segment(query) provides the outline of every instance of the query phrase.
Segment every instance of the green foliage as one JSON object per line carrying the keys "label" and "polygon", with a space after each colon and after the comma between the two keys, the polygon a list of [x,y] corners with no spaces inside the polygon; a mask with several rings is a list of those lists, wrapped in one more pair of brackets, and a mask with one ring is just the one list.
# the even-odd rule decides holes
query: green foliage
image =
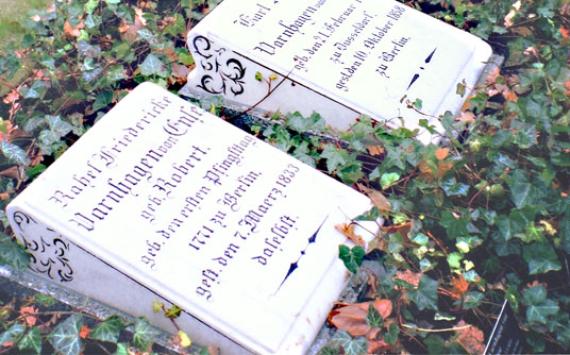
{"label": "green foliage", "polygon": [[339,331],[332,339],[332,343],[339,347],[343,349],[343,353],[347,355],[361,355],[367,353],[367,343],[366,339],[362,338],[354,339],[347,333],[343,331]]}
{"label": "green foliage", "polygon": [[339,257],[343,262],[347,269],[353,273],[356,273],[361,265],[366,252],[363,248],[359,246],[355,246],[351,248],[344,245],[339,245]]}
{"label": "green foliage", "polygon": [[82,345],[79,332],[83,323],[83,319],[81,315],[77,314],[73,314],[56,326],[49,336],[49,340],[56,352],[65,355],[75,355],[80,353]]}
{"label": "green foliage", "polygon": [[27,331],[27,332],[18,343],[18,349],[21,351],[26,351],[24,350],[32,351],[37,354],[41,353],[42,347],[42,340],[40,331],[38,327],[33,327]]}
{"label": "green foliage", "polygon": [[[494,73],[470,97],[465,110],[476,119],[471,123],[448,114],[440,118],[447,146],[424,145],[415,140],[416,132],[405,127],[393,129],[363,117],[346,132],[331,131],[317,113],[305,118],[298,113],[276,114],[270,122],[256,123],[250,128],[259,136],[302,161],[348,184],[360,183],[384,193],[392,206],[389,211],[372,210],[366,217],[371,220],[381,215],[386,222],[374,247],[385,253],[382,261],[387,270],[374,296],[393,301],[394,313],[385,320],[374,310],[367,311],[367,324],[382,331],[374,339],[356,338],[339,331],[332,342],[346,354],[366,353],[369,345],[382,340],[391,352],[405,352],[416,343],[421,350],[433,353],[464,352],[457,332],[425,332],[432,329],[456,327],[458,319],[473,323],[482,320],[491,322],[497,310],[491,306],[508,299],[516,314],[530,352],[568,352],[570,345],[570,296],[568,266],[570,250],[570,71],[568,67],[568,6],[562,0],[521,1],[520,9],[508,0],[417,0],[412,5],[431,11],[432,15],[489,40],[507,55],[502,73]],[[2,47],[0,58],[0,80],[9,84],[1,90],[0,117],[0,184],[2,209],[22,186],[40,174],[102,115],[139,83],[150,80],[173,90],[186,80],[175,67],[194,64],[184,45],[186,23],[200,20],[218,1],[184,0],[169,8],[156,1],[83,0],[71,2],[55,2],[54,10],[42,10],[24,18],[20,25],[22,40]],[[84,320],[75,314],[56,324],[48,339],[55,352],[79,353],[86,343],[97,340],[115,346],[116,353],[127,354],[131,345],[118,341],[127,324],[114,317],[96,325],[86,340],[78,336]],[[23,351],[43,352],[51,348],[37,327],[26,325],[14,315],[6,321],[2,320],[0,337]],[[0,234],[0,263],[20,267],[27,265],[27,257],[6,233]],[[138,320],[133,326],[133,344],[142,351],[149,351],[155,332],[145,320]],[[357,276],[366,250],[341,246],[338,254],[349,270]],[[456,93],[464,97],[469,89],[459,77]],[[423,102],[420,97],[409,105],[421,112]],[[434,130],[427,119],[420,121],[421,129]],[[179,309],[169,308],[169,317],[176,318]],[[270,80],[254,73],[260,82]]]}
{"label": "green foliage", "polygon": [[[346,183],[356,182],[383,192],[390,201],[391,210],[382,214],[386,224],[373,247],[386,253],[382,260],[389,273],[380,282],[376,297],[390,299],[400,305],[393,321],[398,330],[382,336],[393,352],[405,351],[419,340],[429,352],[464,351],[460,335],[435,332],[426,337],[412,337],[421,333],[417,317],[422,321],[422,328],[454,328],[458,319],[479,327],[481,316],[491,321],[498,311],[496,305],[507,299],[516,312],[518,321],[525,334],[527,351],[567,352],[570,348],[570,333],[563,331],[570,327],[570,278],[567,267],[570,250],[570,114],[570,71],[567,67],[569,25],[566,19],[570,8],[561,1],[549,0],[522,3],[519,9],[508,1],[416,1],[418,7],[436,6],[437,10],[432,15],[465,28],[508,49],[504,71],[491,73],[487,81],[472,93],[465,108],[466,114],[476,118],[474,122],[467,122],[450,114],[441,117],[446,147],[419,144],[414,137],[416,133],[405,128],[391,129],[363,118],[348,131],[339,133],[320,127],[311,127],[311,132],[323,134],[320,145],[312,136],[294,134],[287,119],[266,130],[269,141],[276,143],[287,142],[285,151],[294,152],[300,147],[322,170]],[[344,246],[339,254],[349,271],[358,270],[351,250]],[[458,83],[458,94],[467,95],[465,84]],[[370,326],[376,325],[374,314],[369,312],[367,321]],[[340,173],[353,168],[357,172],[348,178]],[[421,111],[421,99],[410,104]],[[424,129],[431,129],[425,120]]]}
{"label": "green foliage", "polygon": [[11,240],[11,238],[0,232],[0,264],[9,265],[19,270],[23,269],[27,267],[29,263],[29,255],[17,244]]}
{"label": "green foliage", "polygon": [[155,338],[158,334],[155,328],[150,325],[144,318],[140,318],[135,321],[134,327],[133,344],[139,349],[143,351],[147,351],[152,344]]}
{"label": "green foliage", "polygon": [[98,340],[106,342],[117,343],[121,332],[125,326],[121,319],[117,316],[113,316],[100,323],[91,331],[90,336],[91,339]]}

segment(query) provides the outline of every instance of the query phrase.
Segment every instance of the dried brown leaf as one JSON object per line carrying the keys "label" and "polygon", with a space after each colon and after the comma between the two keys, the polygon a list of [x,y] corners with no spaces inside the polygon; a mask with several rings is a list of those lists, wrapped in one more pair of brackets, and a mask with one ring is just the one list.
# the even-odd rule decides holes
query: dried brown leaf
{"label": "dried brown leaf", "polygon": [[382,212],[391,212],[391,205],[389,201],[380,191],[373,189],[367,187],[361,184],[356,184],[361,191],[365,192],[372,202],[377,209]]}

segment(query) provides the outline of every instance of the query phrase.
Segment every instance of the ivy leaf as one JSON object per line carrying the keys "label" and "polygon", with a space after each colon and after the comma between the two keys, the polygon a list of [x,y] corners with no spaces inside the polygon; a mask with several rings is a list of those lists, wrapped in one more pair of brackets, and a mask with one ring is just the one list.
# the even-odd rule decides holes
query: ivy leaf
{"label": "ivy leaf", "polygon": [[25,326],[19,323],[13,323],[7,330],[0,334],[0,346],[5,343],[11,342],[15,343],[25,331]]}
{"label": "ivy leaf", "polygon": [[395,183],[400,179],[400,175],[396,173],[386,173],[381,176],[380,181],[383,190],[387,189],[389,187]]}
{"label": "ivy leaf", "polygon": [[138,318],[135,323],[134,330],[133,341],[135,346],[139,349],[143,351],[147,351],[153,343],[153,339],[159,334],[156,329],[154,329],[146,319],[142,318]]}
{"label": "ivy leaf", "polygon": [[347,155],[346,151],[341,149],[337,149],[334,145],[328,144],[324,149],[320,157],[327,159],[326,163],[328,172],[330,173],[336,170],[340,166],[346,164],[347,160]]}
{"label": "ivy leaf", "polygon": [[561,239],[561,244],[562,248],[566,253],[570,254],[570,213],[567,213],[566,215],[562,217],[562,219],[560,223],[559,231]]}
{"label": "ivy leaf", "polygon": [[353,339],[347,332],[343,331],[338,331],[332,339],[332,341],[335,345],[343,348],[344,354],[349,355],[361,355],[367,353],[367,340],[363,337],[358,337],[357,339]]}
{"label": "ivy leaf", "polygon": [[388,332],[384,335],[384,339],[387,343],[391,345],[395,345],[398,339],[398,338],[400,331],[399,327],[394,323],[391,323],[388,329]]}
{"label": "ivy leaf", "polygon": [[124,343],[118,343],[117,346],[116,350],[114,355],[129,355],[130,353],[128,347],[128,345]]}
{"label": "ivy leaf", "polygon": [[438,297],[437,293],[438,281],[432,279],[424,274],[420,280],[418,288],[414,290],[413,289],[408,291],[410,298],[417,306],[420,311],[427,309],[438,310],[437,305]]}
{"label": "ivy leaf", "polygon": [[0,142],[0,149],[3,155],[11,161],[16,164],[21,165],[28,165],[30,160],[29,159],[26,152],[18,146],[12,143],[7,142],[5,139]]}
{"label": "ivy leaf", "polygon": [[454,196],[467,196],[470,186],[462,183],[457,182],[455,177],[452,177],[442,182],[441,186],[447,196],[451,197]]}
{"label": "ivy leaf", "polygon": [[24,336],[18,343],[18,350],[33,350],[37,354],[41,353],[42,347],[42,341],[40,331],[38,327],[32,327]]}
{"label": "ivy leaf", "polygon": [[108,318],[104,321],[100,323],[91,331],[90,336],[91,339],[114,343],[117,343],[119,338],[120,333],[124,326],[124,325],[120,318],[116,316],[113,316]]}
{"label": "ivy leaf", "polygon": [[362,262],[365,254],[365,250],[360,246],[356,246],[351,249],[345,245],[339,245],[339,257],[343,262],[347,269],[353,273],[356,273]]}
{"label": "ivy leaf", "polygon": [[540,304],[546,301],[547,297],[547,292],[546,288],[542,285],[530,287],[523,291],[523,303],[526,305],[533,305]]}
{"label": "ivy leaf", "polygon": [[545,241],[546,242],[537,242],[524,246],[523,251],[523,259],[527,262],[530,274],[533,275],[546,273],[550,271],[556,271],[561,270],[561,264],[555,251],[549,243]]}
{"label": "ivy leaf", "polygon": [[515,171],[512,177],[509,181],[509,186],[511,193],[511,199],[515,206],[520,209],[526,206],[530,201],[532,189],[532,184],[529,183],[526,177],[523,173],[519,171]]}
{"label": "ivy leaf", "polygon": [[65,355],[73,355],[80,354],[81,350],[80,329],[83,323],[82,315],[77,314],[73,314],[64,321],[58,324],[56,327],[48,337],[48,339],[56,352]]}
{"label": "ivy leaf", "polygon": [[536,323],[547,324],[548,318],[550,316],[556,315],[559,312],[560,308],[558,304],[552,300],[548,299],[545,302],[538,305],[531,305],[527,307],[526,315],[528,322],[532,323]]}
{"label": "ivy leaf", "polygon": [[380,314],[376,308],[375,308],[373,303],[372,302],[369,304],[367,318],[366,318],[368,325],[372,328],[382,328],[384,324],[382,316]]}
{"label": "ivy leaf", "polygon": [[447,257],[447,261],[450,268],[455,269],[460,269],[461,267],[461,262],[463,258],[463,255],[459,253],[455,252],[451,252]]}
{"label": "ivy leaf", "polygon": [[163,62],[155,55],[151,53],[145,59],[140,65],[141,75],[148,76],[157,75],[161,77],[167,77],[165,66]]}
{"label": "ivy leaf", "polygon": [[29,265],[29,261],[30,255],[26,253],[24,249],[15,242],[11,240],[11,238],[0,232],[0,264],[8,265],[18,270],[23,270]]}

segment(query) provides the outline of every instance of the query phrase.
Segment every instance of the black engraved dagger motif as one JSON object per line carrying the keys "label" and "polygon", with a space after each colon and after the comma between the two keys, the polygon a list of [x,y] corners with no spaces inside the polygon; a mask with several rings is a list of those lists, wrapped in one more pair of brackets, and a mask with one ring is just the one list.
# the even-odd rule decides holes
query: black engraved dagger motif
{"label": "black engraved dagger motif", "polygon": [[[415,73],[410,82],[406,90],[409,90],[416,81],[420,78],[420,74],[419,73]],[[436,47],[426,58],[425,61],[426,64],[429,64],[431,61],[437,49]],[[421,70],[425,70],[425,69],[422,65],[420,68]]]}
{"label": "black engraved dagger motif", "polygon": [[277,293],[288,279],[298,267],[298,265],[302,257],[306,255],[306,251],[310,246],[311,244],[315,243],[319,232],[328,218],[330,216],[328,215],[327,215],[317,229],[311,236],[308,240],[307,244],[304,249],[300,252],[300,256],[297,259],[297,260],[290,264],[289,270],[288,270],[286,275],[275,293]]}

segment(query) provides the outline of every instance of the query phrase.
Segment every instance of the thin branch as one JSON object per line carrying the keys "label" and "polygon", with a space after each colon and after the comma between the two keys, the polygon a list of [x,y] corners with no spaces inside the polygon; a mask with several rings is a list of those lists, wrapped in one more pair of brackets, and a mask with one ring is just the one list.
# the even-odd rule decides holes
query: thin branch
{"label": "thin branch", "polygon": [[433,329],[423,328],[407,324],[403,324],[401,325],[405,328],[410,329],[422,332],[431,333],[456,332],[455,331],[471,328],[469,327],[473,327],[470,325],[461,326],[449,328]]}

